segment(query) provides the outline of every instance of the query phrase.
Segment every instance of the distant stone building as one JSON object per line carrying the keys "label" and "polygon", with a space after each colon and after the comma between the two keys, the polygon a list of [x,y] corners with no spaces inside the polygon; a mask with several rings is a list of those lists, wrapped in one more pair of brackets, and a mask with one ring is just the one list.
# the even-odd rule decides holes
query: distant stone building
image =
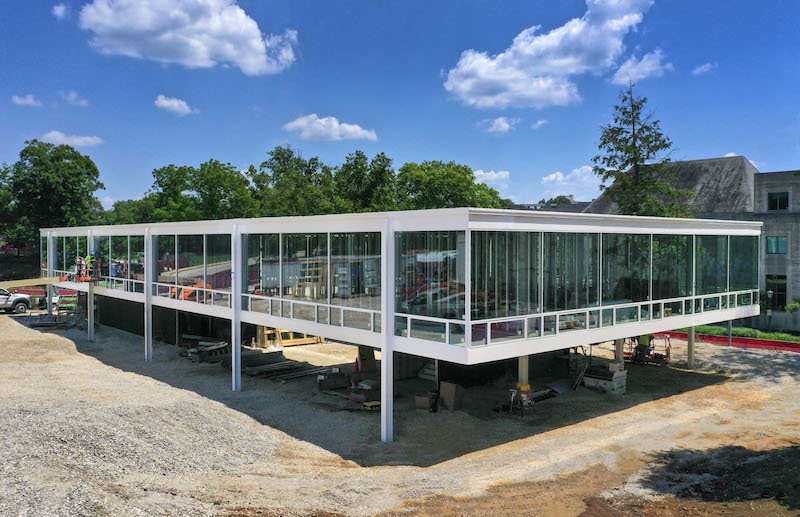
{"label": "distant stone building", "polygon": [[[800,175],[800,171],[760,172],[743,156],[729,157],[676,162],[677,187],[691,190],[696,194],[692,202],[698,218],[741,220],[755,220],[764,222],[760,254],[761,270],[760,289],[766,300],[766,291],[773,291],[770,306],[772,313],[772,329],[800,330],[800,312],[790,313],[785,310],[786,305],[800,298]],[[583,212],[612,214],[617,213],[618,207],[601,194]],[[762,314],[759,322],[752,322],[760,327],[767,327],[770,323],[767,314]]]}

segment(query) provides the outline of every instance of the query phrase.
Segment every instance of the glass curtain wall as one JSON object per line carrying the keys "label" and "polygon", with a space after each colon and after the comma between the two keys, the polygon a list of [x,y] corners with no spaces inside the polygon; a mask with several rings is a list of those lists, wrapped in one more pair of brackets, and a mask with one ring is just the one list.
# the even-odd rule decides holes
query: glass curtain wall
{"label": "glass curtain wall", "polygon": [[111,244],[109,268],[109,276],[123,279],[127,278],[129,265],[128,254],[128,236],[113,236],[111,239]]}
{"label": "glass curtain wall", "polygon": [[177,284],[185,287],[177,292],[178,299],[194,301],[202,303],[204,298],[204,290],[207,286],[204,280],[204,235],[178,235],[177,240]]}
{"label": "glass curtain wall", "polygon": [[545,233],[543,252],[543,311],[548,312],[599,306],[599,234],[575,233]]}
{"label": "glass curtain wall", "polygon": [[728,280],[728,236],[721,236],[697,235],[696,240],[696,295],[714,294],[726,292]]}
{"label": "glass curtain wall", "polygon": [[380,310],[381,292],[381,234],[376,232],[367,233],[331,233],[331,304],[374,310]]}
{"label": "glass curtain wall", "polygon": [[692,295],[693,237],[684,235],[653,235],[653,300],[687,297]]}
{"label": "glass curtain wall", "polygon": [[77,272],[76,260],[78,253],[78,245],[76,237],[65,237],[65,270],[72,272]]}
{"label": "glass curtain wall", "polygon": [[267,296],[279,296],[280,278],[279,234],[252,234],[243,236],[244,241],[243,248],[247,250],[245,268],[247,273],[243,278],[243,293]]}
{"label": "glass curtain wall", "polygon": [[603,305],[611,305],[646,301],[650,299],[650,235],[618,234],[602,234],[602,247],[603,251],[602,260],[603,268],[602,301]]}
{"label": "glass curtain wall", "polygon": [[231,261],[231,238],[230,234],[208,234],[206,237],[206,285],[214,290],[231,291],[231,274],[232,270]]}
{"label": "glass curtain wall", "polygon": [[64,237],[57,237],[53,239],[55,247],[54,258],[55,262],[53,268],[55,270],[64,270],[64,259],[65,255],[64,244]]}
{"label": "glass curtain wall", "polygon": [[436,231],[434,232],[399,232],[395,234],[396,244],[396,312],[414,315],[463,320],[465,316],[465,231]]}
{"label": "glass curtain wall", "polygon": [[[143,282],[145,280],[144,276],[145,272],[144,236],[130,236],[130,257],[129,255],[130,266],[129,271],[131,279]],[[138,283],[133,283],[132,290],[136,292],[143,292],[143,285]]]}
{"label": "glass curtain wall", "polygon": [[301,234],[283,234],[284,243],[283,248],[283,282],[284,298],[306,301],[327,301],[328,248],[327,243],[327,234],[320,233],[316,234],[305,233]]}
{"label": "glass curtain wall", "polygon": [[84,236],[80,236],[77,238],[78,246],[78,255],[82,257],[86,257],[89,253],[88,248],[88,237]]}
{"label": "glass curtain wall", "polygon": [[471,318],[475,320],[532,314],[539,313],[539,252],[541,233],[532,232],[472,231],[471,239]]}
{"label": "glass curtain wall", "polygon": [[109,265],[110,261],[110,239],[106,236],[95,237],[94,254],[95,259],[94,274],[93,276],[110,276],[110,269]]}
{"label": "glass curtain wall", "polygon": [[159,235],[154,238],[155,244],[154,248],[156,252],[154,274],[153,281],[168,284],[176,284],[175,259],[175,235]]}
{"label": "glass curtain wall", "polygon": [[758,237],[752,236],[731,236],[730,239],[730,291],[751,290],[758,289],[759,242]]}
{"label": "glass curtain wall", "polygon": [[43,276],[47,276],[46,272],[48,269],[48,239],[45,235],[45,237],[40,237],[40,253],[41,269],[43,269],[45,273],[44,272]]}

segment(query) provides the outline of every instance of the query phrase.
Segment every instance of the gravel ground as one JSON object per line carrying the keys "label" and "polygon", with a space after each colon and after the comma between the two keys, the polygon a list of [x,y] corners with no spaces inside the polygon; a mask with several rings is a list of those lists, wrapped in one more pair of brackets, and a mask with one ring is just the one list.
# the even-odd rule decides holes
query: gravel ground
{"label": "gravel ground", "polygon": [[[396,443],[380,444],[378,414],[346,411],[342,400],[315,392],[312,378],[284,384],[244,377],[244,392],[230,392],[230,374],[218,365],[196,364],[178,356],[176,346],[156,345],[152,364],[143,363],[142,338],[109,328],[99,328],[97,345],[90,345],[82,332],[43,333],[23,327],[14,317],[0,318],[0,515],[301,515],[398,513],[447,514],[466,501],[473,501],[461,515],[529,513],[543,515],[577,515],[600,504],[632,512],[630,502],[703,492],[703,486],[662,482],[679,471],[702,476],[704,463],[692,458],[668,456],[671,450],[715,451],[734,446],[740,454],[715,454],[713,463],[725,465],[726,456],[742,461],[742,451],[775,451],[775,461],[790,461],[800,439],[800,354],[697,345],[698,372],[682,370],[686,346],[675,341],[672,356],[677,368],[630,367],[626,396],[607,396],[583,388],[537,404],[534,414],[522,419],[493,414],[487,404],[474,403],[461,412],[418,413],[408,395],[396,400]],[[316,345],[286,353],[319,364],[349,361],[353,350],[337,345]],[[484,401],[504,394],[504,387],[468,389],[467,401]],[[535,484],[524,501],[497,490],[499,484]],[[782,501],[777,508],[791,509],[786,499],[762,489],[763,497]],[[598,355],[609,356],[611,347],[595,347]]]}

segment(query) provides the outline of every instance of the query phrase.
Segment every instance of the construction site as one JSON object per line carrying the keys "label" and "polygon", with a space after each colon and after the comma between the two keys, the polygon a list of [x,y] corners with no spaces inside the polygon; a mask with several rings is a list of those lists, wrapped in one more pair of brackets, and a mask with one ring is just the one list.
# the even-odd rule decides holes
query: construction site
{"label": "construction site", "polygon": [[450,209],[431,211],[42,230],[42,279],[30,311],[1,320],[7,351],[0,364],[3,404],[3,469],[0,512],[39,515],[519,515],[797,515],[800,510],[800,356],[791,344],[722,342],[704,344],[694,327],[758,315],[759,223]]}

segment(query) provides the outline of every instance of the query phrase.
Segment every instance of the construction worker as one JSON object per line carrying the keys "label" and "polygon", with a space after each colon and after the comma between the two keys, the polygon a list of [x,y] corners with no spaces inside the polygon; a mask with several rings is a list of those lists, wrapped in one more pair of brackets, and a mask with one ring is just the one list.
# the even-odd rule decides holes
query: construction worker
{"label": "construction worker", "polygon": [[95,259],[93,255],[91,254],[86,254],[88,255],[84,258],[85,266],[85,276],[90,277],[91,277]]}

